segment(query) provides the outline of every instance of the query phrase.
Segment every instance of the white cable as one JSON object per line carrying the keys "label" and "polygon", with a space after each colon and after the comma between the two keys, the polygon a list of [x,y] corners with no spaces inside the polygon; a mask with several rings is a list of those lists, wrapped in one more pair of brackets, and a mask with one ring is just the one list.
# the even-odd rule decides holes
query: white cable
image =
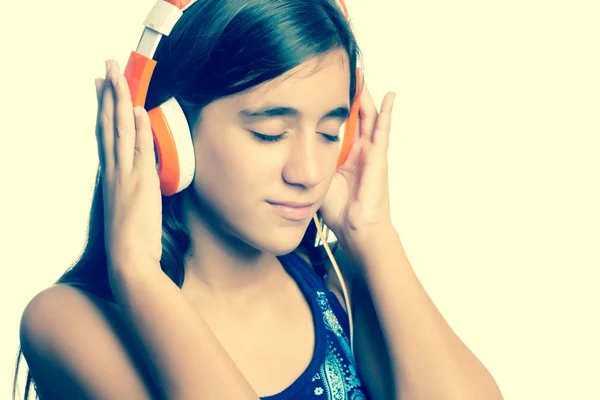
{"label": "white cable", "polygon": [[313,219],[317,228],[319,236],[320,236],[326,251],[331,262],[335,272],[341,284],[346,307],[349,320],[350,342],[351,350],[354,356],[353,336],[354,336],[352,309],[348,292],[344,279],[329,246],[318,218],[316,214],[313,217]]}

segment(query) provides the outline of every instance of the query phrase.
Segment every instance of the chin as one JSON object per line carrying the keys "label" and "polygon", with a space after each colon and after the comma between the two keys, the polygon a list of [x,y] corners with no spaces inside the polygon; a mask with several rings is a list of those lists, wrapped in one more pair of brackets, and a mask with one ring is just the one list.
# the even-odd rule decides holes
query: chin
{"label": "chin", "polygon": [[255,239],[254,247],[268,253],[278,256],[285,255],[292,252],[298,248],[305,234],[308,224],[304,226],[296,228],[278,229],[272,229],[268,232],[263,232],[260,238]]}
{"label": "chin", "polygon": [[301,242],[303,236],[296,238],[287,240],[283,238],[279,237],[275,237],[262,245],[262,250],[266,252],[274,255],[279,256],[285,255],[292,252],[297,249]]}

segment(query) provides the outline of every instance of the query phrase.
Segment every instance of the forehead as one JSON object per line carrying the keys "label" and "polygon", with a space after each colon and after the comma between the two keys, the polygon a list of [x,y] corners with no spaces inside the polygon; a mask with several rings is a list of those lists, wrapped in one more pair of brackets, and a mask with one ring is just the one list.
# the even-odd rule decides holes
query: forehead
{"label": "forehead", "polygon": [[322,112],[325,108],[329,109],[349,105],[350,77],[349,61],[346,52],[342,50],[334,50],[309,60],[282,75],[272,80],[259,85],[244,93],[235,96],[235,106],[239,109],[256,107],[266,104],[273,104],[298,108],[310,114],[311,110],[315,112]]}

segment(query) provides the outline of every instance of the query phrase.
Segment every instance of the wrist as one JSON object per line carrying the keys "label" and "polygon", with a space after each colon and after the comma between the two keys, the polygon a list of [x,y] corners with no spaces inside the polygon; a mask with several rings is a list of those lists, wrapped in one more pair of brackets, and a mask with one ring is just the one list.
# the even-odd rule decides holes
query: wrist
{"label": "wrist", "polygon": [[387,222],[358,229],[346,230],[341,236],[346,245],[350,246],[359,252],[369,251],[371,248],[381,246],[382,242],[388,241],[389,239],[398,237],[397,232],[391,222]]}
{"label": "wrist", "polygon": [[136,274],[160,271],[161,269],[160,261],[132,257],[126,260],[113,260],[108,262],[108,272],[120,276],[131,274]]}
{"label": "wrist", "polygon": [[349,232],[345,232],[337,238],[342,246],[357,263],[363,265],[371,259],[374,254],[383,254],[391,248],[400,244],[399,236],[391,222],[388,222]]}

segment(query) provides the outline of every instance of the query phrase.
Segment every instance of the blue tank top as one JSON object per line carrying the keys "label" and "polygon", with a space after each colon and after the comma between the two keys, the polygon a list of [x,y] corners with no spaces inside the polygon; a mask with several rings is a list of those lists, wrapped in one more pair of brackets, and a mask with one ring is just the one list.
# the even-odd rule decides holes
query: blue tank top
{"label": "blue tank top", "polygon": [[367,400],[366,395],[357,374],[355,361],[351,351],[349,340],[349,324],[348,317],[336,296],[329,290],[324,282],[307,262],[295,253],[291,253],[278,258],[285,269],[296,282],[310,305],[315,323],[315,346],[312,360],[304,372],[287,388],[278,394],[260,398],[264,400],[308,400],[312,399],[327,400]]}

